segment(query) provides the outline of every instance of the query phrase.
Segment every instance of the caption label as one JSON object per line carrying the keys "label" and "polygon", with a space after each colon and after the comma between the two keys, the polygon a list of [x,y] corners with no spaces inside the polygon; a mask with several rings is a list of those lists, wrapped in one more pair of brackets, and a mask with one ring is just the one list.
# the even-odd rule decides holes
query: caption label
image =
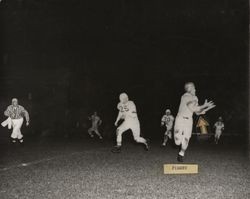
{"label": "caption label", "polygon": [[164,174],[197,174],[198,172],[198,165],[196,164],[164,164]]}

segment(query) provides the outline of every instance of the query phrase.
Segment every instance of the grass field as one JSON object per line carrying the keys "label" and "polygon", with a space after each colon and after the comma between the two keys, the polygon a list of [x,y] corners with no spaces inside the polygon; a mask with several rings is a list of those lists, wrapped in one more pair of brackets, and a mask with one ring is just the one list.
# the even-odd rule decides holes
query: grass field
{"label": "grass field", "polygon": [[228,144],[220,145],[215,145],[211,143],[193,141],[188,150],[185,161],[187,163],[194,163],[199,165],[199,173],[191,175],[163,175],[163,165],[169,163],[177,163],[176,159],[177,149],[171,146],[165,148],[161,148],[160,141],[152,141],[150,151],[146,152],[141,145],[126,141],[124,143],[123,149],[121,154],[114,154],[109,151],[114,144],[110,141],[104,141],[85,139],[80,139],[76,140],[46,141],[40,143],[36,141],[28,141],[23,145],[13,145],[5,140],[1,140],[0,179],[0,199],[27,199],[31,198],[40,199],[79,199],[121,199],[125,198],[136,199],[146,198],[150,199],[179,198],[195,199],[220,198],[236,198],[245,199],[250,198],[250,178],[249,171],[250,167],[249,162],[245,157],[244,150],[240,145],[232,145]]}

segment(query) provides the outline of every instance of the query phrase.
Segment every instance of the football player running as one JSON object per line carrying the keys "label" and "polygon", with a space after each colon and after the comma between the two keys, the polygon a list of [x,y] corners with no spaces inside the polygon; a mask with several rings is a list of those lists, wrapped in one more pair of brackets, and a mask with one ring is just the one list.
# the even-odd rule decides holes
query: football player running
{"label": "football player running", "polygon": [[178,113],[176,117],[174,129],[174,137],[176,145],[180,146],[180,150],[178,154],[177,159],[179,162],[183,162],[184,156],[187,149],[192,132],[193,122],[193,113],[200,115],[204,114],[209,110],[215,107],[214,102],[205,100],[205,102],[202,106],[198,104],[198,99],[196,95],[196,91],[194,83],[190,82],[189,82],[185,84],[184,88],[186,92],[182,95],[179,108]]}
{"label": "football player running", "polygon": [[140,123],[137,114],[136,107],[133,101],[130,101],[127,94],[126,93],[122,93],[119,97],[120,101],[117,106],[117,107],[119,111],[117,118],[115,122],[115,126],[117,126],[119,121],[123,119],[123,121],[116,131],[116,145],[111,151],[114,153],[119,153],[121,152],[122,140],[122,134],[126,131],[130,129],[132,131],[134,139],[137,143],[141,143],[144,144],[146,150],[149,150],[149,146],[147,142],[147,140],[140,136]]}
{"label": "football player running", "polygon": [[92,139],[94,136],[93,132],[100,138],[98,139],[103,139],[103,138],[100,133],[98,127],[102,124],[102,120],[101,119],[97,114],[97,112],[93,112],[95,113],[90,117],[89,118],[90,121],[91,119],[92,125],[88,130],[88,133]]}
{"label": "football player running", "polygon": [[173,115],[171,115],[171,113],[170,109],[167,109],[165,112],[165,116],[164,114],[161,120],[161,126],[165,126],[164,125],[166,126],[166,130],[164,135],[164,139],[162,145],[162,146],[166,146],[168,140],[169,139],[167,138],[172,139],[172,131],[174,119]]}
{"label": "football player running", "polygon": [[218,144],[218,142],[225,127],[223,121],[222,117],[219,117],[217,122],[214,124],[215,132],[215,143]]}

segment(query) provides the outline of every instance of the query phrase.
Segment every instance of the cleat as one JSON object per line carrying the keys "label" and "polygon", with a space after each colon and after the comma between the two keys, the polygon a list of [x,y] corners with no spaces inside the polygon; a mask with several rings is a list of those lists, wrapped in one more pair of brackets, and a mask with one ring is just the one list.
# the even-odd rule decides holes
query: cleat
{"label": "cleat", "polygon": [[165,147],[167,145],[164,143],[163,142],[162,147]]}
{"label": "cleat", "polygon": [[16,143],[16,140],[14,139],[11,141],[14,143]]}
{"label": "cleat", "polygon": [[23,143],[23,139],[20,139],[19,142],[22,143]]}
{"label": "cleat", "polygon": [[178,154],[177,159],[178,162],[184,162],[184,156],[182,156]]}
{"label": "cleat", "polygon": [[110,151],[113,153],[120,153],[121,151],[121,146],[114,146],[114,148]]}

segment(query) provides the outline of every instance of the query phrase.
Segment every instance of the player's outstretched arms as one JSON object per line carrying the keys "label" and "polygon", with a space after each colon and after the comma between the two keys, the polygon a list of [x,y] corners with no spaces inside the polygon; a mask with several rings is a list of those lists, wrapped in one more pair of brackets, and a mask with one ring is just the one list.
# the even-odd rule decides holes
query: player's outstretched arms
{"label": "player's outstretched arms", "polygon": [[212,102],[211,104],[207,105],[207,107],[200,110],[201,111],[195,112],[197,115],[203,115],[208,111],[216,106],[216,104],[215,106]]}
{"label": "player's outstretched arms", "polygon": [[200,115],[204,114],[209,110],[215,107],[214,103],[211,101],[208,102],[206,99],[204,104],[200,106],[196,103],[193,101],[188,102],[187,105],[190,110],[198,115]]}
{"label": "player's outstretched arms", "polygon": [[204,103],[201,107],[205,109],[206,108],[210,107],[214,105],[214,102],[213,101],[209,101],[208,103],[207,98]]}

